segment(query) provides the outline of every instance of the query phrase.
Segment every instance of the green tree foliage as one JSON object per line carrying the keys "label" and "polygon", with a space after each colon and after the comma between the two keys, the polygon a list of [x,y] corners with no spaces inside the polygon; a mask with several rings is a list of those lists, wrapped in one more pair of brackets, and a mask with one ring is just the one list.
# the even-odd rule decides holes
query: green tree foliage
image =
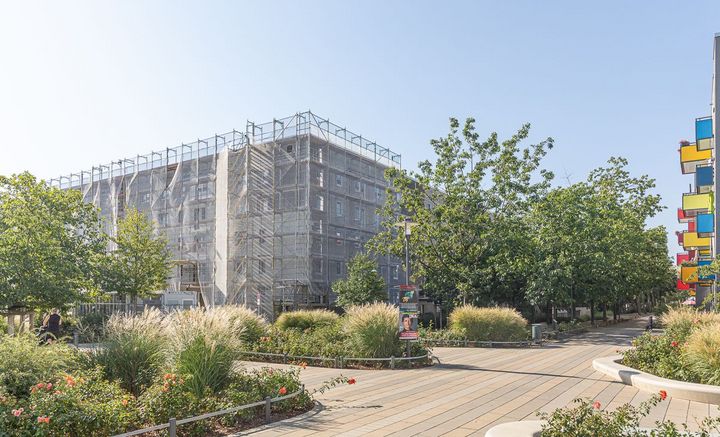
{"label": "green tree foliage", "polygon": [[97,290],[98,264],[104,252],[106,241],[101,229],[96,207],[83,203],[82,194],[74,190],[61,190],[50,186],[26,172],[12,177],[0,177],[0,308],[19,305],[43,309],[66,306],[74,302],[90,298]]}
{"label": "green tree foliage", "polygon": [[162,236],[156,234],[153,222],[141,212],[132,209],[127,211],[126,216],[118,222],[116,236],[110,238],[117,248],[108,254],[104,267],[104,287],[106,291],[113,291],[132,298],[152,296],[153,292],[165,289],[170,271],[171,254],[168,248],[166,239]]}
{"label": "green tree foliage", "polygon": [[415,222],[410,239],[411,262],[415,279],[423,278],[425,292],[439,301],[485,305],[492,303],[508,303],[519,305],[523,300],[529,266],[533,255],[527,217],[532,205],[543,198],[550,186],[552,173],[540,168],[541,161],[554,142],[549,138],[536,145],[521,148],[520,143],[528,137],[529,125],[525,125],[512,137],[500,143],[495,132],[484,141],[480,141],[472,118],[467,119],[461,131],[459,121],[453,118],[450,122],[450,133],[445,137],[430,141],[438,158],[435,163],[427,161],[419,163],[419,172],[388,168],[386,177],[400,197],[390,196],[381,212],[384,229],[368,244],[372,250],[381,253],[389,252],[402,258],[404,236],[398,233],[393,224],[402,218],[409,217]]}
{"label": "green tree foliage", "polygon": [[376,261],[368,255],[360,253],[351,259],[348,264],[348,274],[347,279],[336,281],[332,286],[333,291],[337,294],[337,305],[344,308],[354,305],[359,305],[385,301],[387,297],[386,284],[382,277],[378,274]]}

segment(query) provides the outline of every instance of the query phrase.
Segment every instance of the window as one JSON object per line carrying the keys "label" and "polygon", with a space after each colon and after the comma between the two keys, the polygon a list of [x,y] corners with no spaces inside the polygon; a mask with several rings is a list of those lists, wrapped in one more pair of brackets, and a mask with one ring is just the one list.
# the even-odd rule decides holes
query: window
{"label": "window", "polygon": [[193,212],[193,228],[197,231],[200,227],[200,222],[206,220],[206,210],[205,206],[200,208],[195,208]]}
{"label": "window", "polygon": [[287,145],[286,150],[288,153],[292,153],[293,151],[293,145]]}
{"label": "window", "polygon": [[354,185],[355,192],[362,193],[364,193],[365,189],[365,184],[360,181],[356,181],[355,180]]}
{"label": "window", "polygon": [[358,223],[362,224],[361,219],[361,209],[359,206],[355,206],[354,209],[354,218],[355,222],[360,222]]}
{"label": "window", "polygon": [[150,201],[151,195],[152,194],[148,192],[146,193],[142,193],[141,195],[140,202],[143,204],[148,204]]}
{"label": "window", "polygon": [[209,192],[207,183],[201,183],[197,185],[196,191],[196,195],[197,199],[204,199],[208,197]]}
{"label": "window", "polygon": [[259,269],[260,273],[265,273],[266,271],[266,266],[265,262],[266,261],[260,260],[258,264],[259,265]]}
{"label": "window", "polygon": [[343,244],[343,240],[341,239],[336,239],[335,242],[336,246],[342,246]]}
{"label": "window", "polygon": [[207,263],[199,263],[198,266],[198,275],[200,279],[201,280],[205,280],[208,276],[208,267]]}
{"label": "window", "polygon": [[271,199],[267,199],[265,203],[265,209],[263,209],[267,212],[269,212],[273,210],[273,200]]}
{"label": "window", "polygon": [[342,263],[338,261],[338,262],[335,263],[335,271],[336,275],[341,275],[342,273]]}
{"label": "window", "polygon": [[320,211],[324,211],[324,196],[320,195],[317,195],[315,200],[316,200],[315,208],[319,210]]}
{"label": "window", "polygon": [[341,187],[343,184],[343,176],[339,174],[338,173],[335,177],[336,186]]}
{"label": "window", "polygon": [[375,189],[375,193],[376,199],[378,202],[382,200],[382,192],[383,190],[381,188],[376,186]]}
{"label": "window", "polygon": [[336,216],[338,217],[342,217],[343,215],[343,205],[342,201],[338,200],[337,202],[336,200]]}
{"label": "window", "polygon": [[167,226],[167,213],[159,213],[158,218],[158,224],[163,227]]}
{"label": "window", "polygon": [[397,280],[399,279],[399,266],[393,266],[391,267],[392,271],[392,279]]}

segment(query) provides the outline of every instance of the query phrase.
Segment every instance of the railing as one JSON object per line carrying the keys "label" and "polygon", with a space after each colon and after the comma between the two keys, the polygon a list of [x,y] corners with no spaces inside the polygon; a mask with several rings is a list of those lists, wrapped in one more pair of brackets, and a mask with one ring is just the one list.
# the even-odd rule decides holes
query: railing
{"label": "railing", "polygon": [[424,359],[432,360],[432,354],[428,352],[427,354],[413,357],[396,357],[392,356],[387,358],[373,358],[345,357],[341,356],[337,357],[325,357],[303,356],[292,355],[284,353],[271,353],[251,351],[241,351],[242,355],[274,357],[281,358],[283,364],[287,364],[289,360],[308,360],[325,362],[329,362],[333,363],[333,367],[342,369],[345,368],[345,363],[350,361],[361,362],[381,362],[386,361],[390,363],[390,368],[395,369],[396,363],[404,361],[412,361]]}
{"label": "railing", "polygon": [[271,404],[295,397],[305,392],[304,384],[299,390],[290,394],[274,398],[267,397],[262,401],[222,410],[182,419],[178,420],[174,418],[170,418],[168,423],[166,423],[113,436],[114,437],[129,437],[165,429],[169,429],[169,437],[176,437],[177,426],[231,413],[235,413],[242,410],[259,407],[265,405],[265,421],[269,422],[271,418]]}

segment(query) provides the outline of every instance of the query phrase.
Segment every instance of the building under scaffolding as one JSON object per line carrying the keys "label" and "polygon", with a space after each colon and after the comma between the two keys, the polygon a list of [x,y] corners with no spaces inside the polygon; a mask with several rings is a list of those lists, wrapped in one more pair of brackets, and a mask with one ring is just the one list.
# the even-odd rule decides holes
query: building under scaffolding
{"label": "building under scaffolding", "polygon": [[[122,160],[50,181],[53,185],[81,190],[85,200],[99,207],[108,233],[112,234],[127,208],[135,208],[149,215],[166,235],[175,259],[193,267],[193,273],[202,301],[210,305],[233,303],[243,304],[271,318],[286,309],[329,305],[334,300],[330,288],[334,281],[345,276],[347,263],[379,229],[380,219],[376,211],[385,201],[387,183],[383,177],[385,168],[401,165],[401,156],[308,111],[264,124],[248,123],[245,133],[235,131],[141,156]],[[199,297],[185,286],[182,269],[177,269],[161,299],[167,305],[197,304]],[[377,260],[389,290],[405,280],[399,260],[389,257]]]}

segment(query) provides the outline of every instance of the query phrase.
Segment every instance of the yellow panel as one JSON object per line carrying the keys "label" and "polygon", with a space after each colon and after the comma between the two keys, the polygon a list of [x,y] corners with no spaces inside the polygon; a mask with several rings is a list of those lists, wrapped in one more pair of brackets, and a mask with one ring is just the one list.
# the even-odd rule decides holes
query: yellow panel
{"label": "yellow panel", "polygon": [[698,283],[698,266],[691,267],[687,266],[681,266],[681,280],[686,283]]}
{"label": "yellow panel", "polygon": [[704,250],[699,250],[699,254],[702,255],[711,255],[711,250],[709,249],[702,249]]}
{"label": "yellow panel", "polygon": [[700,194],[684,194],[682,201],[682,209],[686,211],[691,210],[705,210],[712,211],[713,199],[713,193],[704,193]]}
{"label": "yellow panel", "polygon": [[711,159],[712,155],[712,151],[708,149],[709,150],[699,150],[695,144],[691,144],[687,146],[681,146],[681,161],[682,163],[694,161],[703,161]]}
{"label": "yellow panel", "polygon": [[697,149],[700,151],[707,150],[711,150],[713,147],[713,138],[706,138],[708,139],[704,139],[697,141]]}
{"label": "yellow panel", "polygon": [[711,237],[698,237],[698,234],[695,232],[685,232],[683,236],[683,242],[682,244],[684,248],[701,248],[710,247],[711,241]]}
{"label": "yellow panel", "polygon": [[692,289],[690,289],[689,292],[689,296],[696,296],[696,291]]}

